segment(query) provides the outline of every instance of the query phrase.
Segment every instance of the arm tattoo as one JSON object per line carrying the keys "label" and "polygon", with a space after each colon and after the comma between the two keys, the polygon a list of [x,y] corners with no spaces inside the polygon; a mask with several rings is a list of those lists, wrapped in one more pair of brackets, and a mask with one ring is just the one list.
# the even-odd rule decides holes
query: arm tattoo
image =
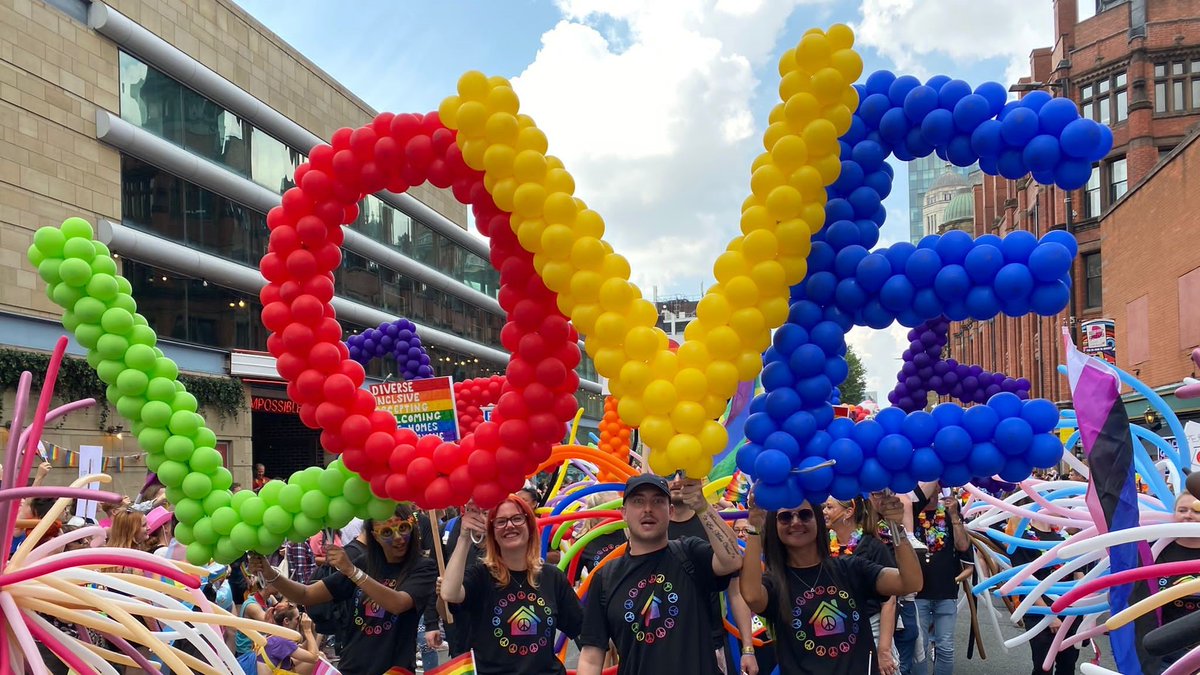
{"label": "arm tattoo", "polygon": [[724,523],[718,514],[711,507],[701,514],[701,521],[709,535],[710,542],[715,548],[719,545],[724,555],[733,558],[741,558],[740,548],[735,541],[735,535]]}

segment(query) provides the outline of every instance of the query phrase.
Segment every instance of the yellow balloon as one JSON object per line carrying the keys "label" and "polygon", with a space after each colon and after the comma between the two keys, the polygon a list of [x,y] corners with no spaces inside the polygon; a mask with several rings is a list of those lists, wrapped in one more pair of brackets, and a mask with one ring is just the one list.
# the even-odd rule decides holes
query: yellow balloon
{"label": "yellow balloon", "polygon": [[508,177],[512,175],[516,155],[514,150],[511,146],[502,144],[493,144],[488,147],[483,156],[484,164],[484,169],[494,180]]}
{"label": "yellow balloon", "polygon": [[772,256],[772,258],[756,264],[751,272],[751,278],[764,295],[785,293],[789,286],[784,269],[774,258],[778,256]]}
{"label": "yellow balloon", "polygon": [[674,384],[678,397],[683,400],[696,402],[702,400],[708,389],[708,382],[703,371],[695,367],[684,367],[675,375]]}
{"label": "yellow balloon", "polygon": [[685,341],[702,341],[707,334],[709,328],[705,321],[697,320],[688,324],[684,331],[684,335]]}
{"label": "yellow balloon", "polygon": [[[461,132],[469,136],[478,136],[485,128],[489,112],[483,103],[469,100],[463,102],[459,108],[455,120]],[[482,167],[475,167],[478,171]]]}
{"label": "yellow balloon", "polygon": [[705,457],[700,454],[695,460],[684,467],[685,474],[688,478],[699,479],[704,479],[712,471],[713,465],[712,457]]}
{"label": "yellow balloon", "polygon": [[697,306],[697,316],[702,321],[716,325],[727,322],[733,310],[724,296],[719,294],[709,293],[702,298]]}
{"label": "yellow balloon", "polygon": [[[654,379],[653,372],[648,363],[634,360],[630,360],[623,364],[619,373],[619,378],[628,388],[630,392],[639,396],[639,398],[649,384]],[[625,419],[624,413],[620,416]]]}
{"label": "yellow balloon", "polygon": [[[778,240],[776,234],[768,229],[760,229],[747,234],[742,240],[742,252],[747,263],[756,264],[773,259],[778,253]],[[780,190],[785,188],[776,188]]]}
{"label": "yellow balloon", "polygon": [[748,343],[757,336],[764,333],[766,326],[763,313],[755,307],[747,307],[735,312],[731,318],[730,325],[737,333],[744,343]]}
{"label": "yellow balloon", "polygon": [[[805,201],[810,203],[818,192],[823,192],[825,187],[821,173],[811,165],[805,165],[791,174],[789,178],[789,185],[795,188],[803,197]],[[807,203],[801,208],[807,207]]]}
{"label": "yellow balloon", "polygon": [[602,238],[605,231],[604,221],[598,213],[589,209],[583,209],[578,212],[574,225],[574,227],[579,237],[592,237],[598,239]]}
{"label": "yellow balloon", "polygon": [[618,413],[622,421],[631,426],[635,427],[639,425],[644,421],[645,415],[645,409],[640,398],[628,393],[627,393],[618,400]]}
{"label": "yellow balloon", "polygon": [[773,123],[785,121],[784,108],[782,103],[774,105],[769,114],[768,121],[769,123]]}
{"label": "yellow balloon", "polygon": [[[771,329],[776,328],[784,324],[788,318],[789,310],[788,298],[776,297],[764,301],[759,308],[766,326]],[[802,268],[795,278],[799,280],[804,278],[806,271],[806,265],[801,258],[801,264]],[[769,342],[769,334],[765,339]],[[799,281],[789,283],[791,285]]]}
{"label": "yellow balloon", "polygon": [[785,77],[788,73],[796,68],[795,53],[795,48],[788,48],[780,57],[778,63],[778,72],[781,77]]}
{"label": "yellow balloon", "polygon": [[831,57],[831,49],[828,41],[824,35],[812,33],[802,38],[796,52],[796,59],[798,64],[810,72],[814,71],[827,65]]}
{"label": "yellow balloon", "polygon": [[752,381],[761,372],[762,366],[762,357],[758,350],[754,350],[756,351],[743,353],[737,357],[735,364],[738,371],[738,377],[740,381]]}
{"label": "yellow balloon", "polygon": [[679,433],[670,439],[667,446],[667,453],[672,466],[685,467],[695,462],[702,451],[701,444],[695,436]]}
{"label": "yellow balloon", "polygon": [[656,379],[668,380],[669,381],[673,380],[679,369],[678,358],[674,352],[666,351],[659,351],[649,365]]}
{"label": "yellow balloon", "polygon": [[809,226],[812,232],[816,233],[823,227],[825,220],[824,202],[819,203],[810,203],[805,205],[801,212],[800,216]]}
{"label": "yellow balloon", "polygon": [[727,251],[719,256],[714,264],[714,274],[717,280],[722,284],[737,276],[743,276],[749,272],[749,266],[743,255],[739,252],[733,251]]}
{"label": "yellow balloon", "polygon": [[766,198],[766,205],[772,216],[777,220],[784,220],[796,217],[803,206],[804,202],[803,198],[797,189],[787,184],[783,184],[772,189]]}
{"label": "yellow balloon", "polygon": [[840,138],[849,130],[852,123],[852,116],[851,109],[847,108],[844,104],[838,103],[823,110],[823,115],[832,122]]}
{"label": "yellow balloon", "polygon": [[[564,292],[568,290],[574,271],[573,267],[569,263],[550,261],[543,267],[541,276],[548,289],[559,295],[560,300]],[[570,316],[570,311],[564,311],[565,315]]]}
{"label": "yellow balloon", "polygon": [[629,358],[638,361],[650,360],[658,349],[658,336],[654,329],[646,326],[634,326],[627,335],[624,344],[625,352]]}
{"label": "yellow balloon", "polygon": [[848,49],[839,49],[831,54],[831,65],[839,71],[843,78],[844,82],[854,82],[862,75],[863,69],[863,63],[861,58],[855,51]]}
{"label": "yellow balloon", "polygon": [[[697,341],[687,341],[677,349],[677,355],[681,368],[704,368],[711,359],[706,347],[703,342]],[[677,389],[680,387],[677,381]]]}
{"label": "yellow balloon", "polygon": [[571,321],[579,332],[585,335],[590,335],[593,331],[596,323],[602,312],[602,308],[596,303],[579,303],[570,312]]}
{"label": "yellow balloon", "polygon": [[697,432],[697,436],[705,455],[711,456],[723,450],[726,446],[728,442],[728,434],[726,428],[718,422],[708,419],[703,424],[701,430]]}
{"label": "yellow balloon", "polygon": [[813,164],[821,175],[824,183],[830,184],[837,180],[841,170],[841,163],[838,155],[831,155],[815,160]]}
{"label": "yellow balloon", "polygon": [[665,450],[667,445],[674,433],[669,417],[657,415],[646,415],[639,426],[641,438],[647,445],[654,449]]}
{"label": "yellow balloon", "polygon": [[705,338],[706,345],[712,355],[718,359],[732,359],[740,352],[741,342],[736,332],[728,326],[720,326],[708,332]]}
{"label": "yellow balloon", "polygon": [[791,131],[799,132],[819,115],[820,107],[820,102],[812,93],[797,93],[786,99],[785,108],[785,117]]}
{"label": "yellow balloon", "polygon": [[724,413],[727,407],[727,403],[729,398],[736,389],[736,381],[735,384],[723,391],[718,391],[714,390],[714,394],[707,395],[702,403],[710,419],[716,419]]}
{"label": "yellow balloon", "polygon": [[[545,135],[541,130],[534,126],[525,126],[520,129],[517,139],[516,146],[520,151],[531,151],[543,156],[548,148],[548,141]],[[524,116],[518,116],[519,124],[521,120]]]}
{"label": "yellow balloon", "polygon": [[541,250],[552,259],[564,260],[569,258],[574,241],[574,233],[570,227],[560,224],[554,224],[546,227],[542,234],[540,244]]}
{"label": "yellow balloon", "polygon": [[750,234],[751,232],[768,229],[774,225],[774,219],[770,214],[765,206],[761,205],[754,205],[743,211],[741,218],[741,231],[745,234]]}
{"label": "yellow balloon", "polygon": [[607,276],[628,280],[631,273],[631,269],[627,260],[622,256],[611,252],[611,247],[605,256],[602,265],[602,271]]}
{"label": "yellow balloon", "polygon": [[[629,287],[634,294],[635,299],[629,306],[629,317],[630,325],[635,325],[652,327],[657,325],[659,316],[656,309],[652,303],[641,298],[637,287],[630,284]],[[662,349],[666,347],[666,336],[660,331],[657,332]]]}
{"label": "yellow balloon", "polygon": [[544,206],[544,216],[547,222],[569,226],[574,226],[579,213],[576,207],[574,198],[569,194],[561,192],[550,193],[546,200]]}
{"label": "yellow balloon", "polygon": [[514,195],[518,185],[517,181],[512,178],[506,178],[497,182],[491,193],[496,206],[505,211],[513,212]]}
{"label": "yellow balloon", "polygon": [[605,347],[599,350],[597,354],[592,358],[598,372],[611,374],[619,372],[619,369],[626,360],[625,354],[622,349]]}
{"label": "yellow balloon", "polygon": [[779,168],[772,164],[768,164],[755,171],[751,178],[751,188],[754,194],[766,199],[770,192],[776,188],[786,184],[788,178]]}
{"label": "yellow balloon", "polygon": [[832,123],[824,119],[816,119],[805,126],[802,136],[806,143],[812,158],[817,158],[837,153],[839,149],[837,141],[837,133]]}
{"label": "yellow balloon", "polygon": [[[658,451],[651,449],[648,455],[647,459],[651,472],[657,475],[664,476],[672,474],[674,470],[665,451]],[[642,437],[644,440],[645,436],[643,431]]]}
{"label": "yellow balloon", "polygon": [[704,407],[694,400],[680,400],[671,412],[670,417],[673,424],[678,431],[689,434],[696,434],[700,432],[708,418]]}
{"label": "yellow balloon", "polygon": [[812,75],[812,90],[820,102],[827,105],[841,100],[846,85],[846,82],[842,74],[838,69],[831,67],[824,67]]}
{"label": "yellow balloon", "polygon": [[545,187],[538,183],[522,183],[516,190],[513,196],[513,205],[515,214],[532,217],[537,217],[541,216],[547,193]]}
{"label": "yellow balloon", "polygon": [[773,149],[774,145],[781,139],[787,136],[790,132],[788,125],[782,122],[778,122],[770,125],[764,135],[763,148],[769,152]]}
{"label": "yellow balloon", "polygon": [[811,85],[809,74],[800,70],[793,70],[784,75],[778,88],[781,100],[785,101],[796,94],[810,91]]}
{"label": "yellow balloon", "polygon": [[483,166],[483,159],[487,146],[485,141],[481,140],[470,140],[464,142],[461,146],[463,157],[466,164],[471,168],[475,170],[482,170]]}
{"label": "yellow balloon", "polygon": [[517,234],[519,242],[525,250],[536,252],[542,250],[542,240],[545,229],[545,225],[543,221],[535,219],[526,219],[517,227]]}
{"label": "yellow balloon", "polygon": [[760,295],[759,290],[751,277],[747,276],[740,276],[732,279],[725,285],[725,295],[729,300],[732,306],[737,307],[749,307],[753,306],[758,302]]}
{"label": "yellow balloon", "polygon": [[439,118],[445,124],[452,127],[456,126],[456,122],[458,110],[461,104],[461,100],[459,96],[453,95],[443,99],[438,109]]}
{"label": "yellow balloon", "polygon": [[[545,158],[542,154],[532,150],[523,150],[519,149],[513,160],[513,170],[515,178],[520,182],[542,182],[545,178],[547,169]],[[513,120],[515,125],[515,117],[509,115]]]}
{"label": "yellow balloon", "polygon": [[705,375],[710,387],[710,391],[731,392],[736,389],[739,382],[737,369],[730,360],[714,360],[705,368]]}
{"label": "yellow balloon", "polygon": [[602,313],[596,322],[594,335],[603,344],[620,346],[628,329],[625,316],[615,312],[607,311]]}
{"label": "yellow balloon", "polygon": [[852,47],[854,43],[854,34],[851,28],[844,24],[834,24],[827,30],[826,35],[831,48],[837,50],[848,49]]}
{"label": "yellow balloon", "polygon": [[581,270],[600,270],[606,253],[599,240],[589,236],[582,236],[573,241],[570,257],[571,263]]}
{"label": "yellow balloon", "polygon": [[487,120],[485,128],[485,138],[489,143],[496,144],[515,145],[519,130],[517,120],[514,115],[502,112],[494,112]]}
{"label": "yellow balloon", "polygon": [[488,81],[489,87],[493,90],[498,87],[507,87],[511,88],[511,84],[506,78],[499,76],[489,76]]}
{"label": "yellow balloon", "polygon": [[600,291],[600,298],[602,306],[608,311],[623,313],[627,313],[629,306],[634,299],[632,286],[625,280],[615,277],[609,277],[602,285]]}
{"label": "yellow balloon", "polygon": [[[547,157],[550,168],[547,173],[546,184],[546,188],[548,192],[561,192],[574,195],[575,190],[575,183],[573,177],[565,169],[561,168],[561,160],[552,156]],[[557,162],[558,166],[554,166]]]}
{"label": "yellow balloon", "polygon": [[519,106],[519,100],[514,90],[506,83],[498,83],[492,87],[487,96],[486,104],[489,109],[495,112],[500,112],[516,116]]}
{"label": "yellow balloon", "polygon": [[478,71],[468,71],[461,76],[457,84],[459,95],[464,100],[475,102],[485,101],[491,88],[487,76]]}
{"label": "yellow balloon", "polygon": [[778,140],[774,145],[769,156],[772,161],[783,171],[790,173],[804,164],[808,158],[808,152],[807,147],[802,139],[793,135],[788,135]]}

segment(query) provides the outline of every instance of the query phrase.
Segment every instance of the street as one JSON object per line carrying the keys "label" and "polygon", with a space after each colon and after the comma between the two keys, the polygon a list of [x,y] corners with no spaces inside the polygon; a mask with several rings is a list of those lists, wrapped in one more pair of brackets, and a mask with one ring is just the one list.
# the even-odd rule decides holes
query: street
{"label": "street", "polygon": [[[993,675],[1000,673],[1015,675],[1032,672],[1032,664],[1029,647],[1020,644],[1006,651],[985,610],[981,605],[979,609],[979,621],[987,659],[981,659],[977,652],[970,661],[966,658],[967,643],[970,627],[970,614],[964,610],[959,613],[956,634],[956,661],[954,671],[956,675]],[[1007,620],[1008,612],[999,601],[994,601],[1004,639],[1012,639],[1023,631]],[[1099,662],[1100,666],[1116,670],[1108,648],[1107,639],[1101,639],[1099,643],[1103,654]],[[1080,654],[1080,662],[1090,661],[1095,655],[1089,647]]]}

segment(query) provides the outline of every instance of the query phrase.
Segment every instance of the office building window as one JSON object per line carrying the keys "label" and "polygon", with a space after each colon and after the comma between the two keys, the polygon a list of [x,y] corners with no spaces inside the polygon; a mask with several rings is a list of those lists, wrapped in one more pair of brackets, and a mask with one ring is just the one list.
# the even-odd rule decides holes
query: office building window
{"label": "office building window", "polygon": [[1101,214],[1100,170],[1099,164],[1093,166],[1091,175],[1088,182],[1085,187],[1084,196],[1084,218],[1098,218]]}
{"label": "office building window", "polygon": [[1112,160],[1109,164],[1108,178],[1109,182],[1109,204],[1110,206],[1122,197],[1127,191],[1128,187],[1127,164],[1127,159],[1123,157],[1118,159]]}
{"label": "office building window", "polygon": [[1092,119],[1104,124],[1125,121],[1128,115],[1127,73],[1118,73],[1104,79],[1096,81],[1080,87],[1081,115],[1085,118]]}
{"label": "office building window", "polygon": [[1085,293],[1085,309],[1098,309],[1102,307],[1101,253],[1097,252],[1083,255],[1083,262],[1086,282]]}
{"label": "office building window", "polygon": [[1200,110],[1200,59],[1187,59],[1156,63],[1154,67],[1155,82],[1154,89],[1155,94],[1154,109],[1156,113],[1173,113]]}
{"label": "office building window", "polygon": [[223,349],[265,350],[267,333],[260,319],[261,307],[256,296],[233,291],[202,280],[192,279],[136,261],[124,259],[122,273],[129,281],[140,312],[157,334],[165,338]]}

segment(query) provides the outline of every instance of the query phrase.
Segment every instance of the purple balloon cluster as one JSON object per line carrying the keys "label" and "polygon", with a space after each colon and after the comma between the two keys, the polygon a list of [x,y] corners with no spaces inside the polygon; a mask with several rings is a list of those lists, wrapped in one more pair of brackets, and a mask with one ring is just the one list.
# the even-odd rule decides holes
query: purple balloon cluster
{"label": "purple balloon cluster", "polygon": [[951,396],[964,403],[984,403],[993,395],[1003,392],[1013,393],[1023,400],[1028,400],[1031,384],[1026,378],[1012,378],[1000,373],[987,372],[980,366],[962,364],[953,359],[942,359],[942,352],[948,341],[949,322],[944,316],[922,323],[908,332],[910,344],[903,354],[903,365],[897,377],[898,382],[888,398],[892,404],[907,412],[914,412],[925,408],[930,390],[941,396]]}
{"label": "purple balloon cluster", "polygon": [[365,366],[373,359],[393,355],[401,371],[401,375],[405,381],[433,377],[433,370],[430,359],[417,333],[417,326],[408,319],[401,318],[391,323],[383,323],[377,328],[370,328],[359,334],[351,336],[346,342],[350,354],[350,358]]}

